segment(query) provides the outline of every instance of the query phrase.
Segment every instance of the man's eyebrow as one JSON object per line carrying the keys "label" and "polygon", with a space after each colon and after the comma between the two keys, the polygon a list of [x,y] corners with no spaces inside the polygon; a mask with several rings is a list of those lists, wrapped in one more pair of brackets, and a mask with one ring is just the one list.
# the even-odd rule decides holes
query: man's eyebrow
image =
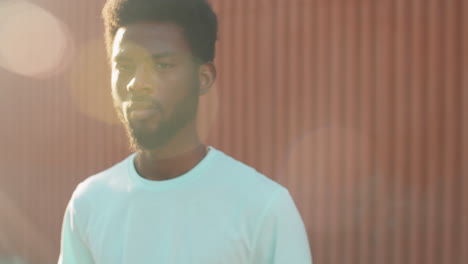
{"label": "man's eyebrow", "polygon": [[154,60],[160,59],[166,57],[173,57],[177,55],[178,54],[177,52],[169,51],[168,52],[164,52],[151,55],[151,58]]}
{"label": "man's eyebrow", "polygon": [[130,61],[131,59],[125,55],[123,54],[119,54],[117,55],[113,58],[114,63],[115,62],[124,61]]}
{"label": "man's eyebrow", "polygon": [[[167,57],[173,57],[178,55],[178,53],[177,52],[169,51],[167,52],[163,52],[154,54],[149,57],[153,60],[156,60]],[[131,61],[132,59],[128,56],[124,54],[117,54],[113,59],[114,62]]]}

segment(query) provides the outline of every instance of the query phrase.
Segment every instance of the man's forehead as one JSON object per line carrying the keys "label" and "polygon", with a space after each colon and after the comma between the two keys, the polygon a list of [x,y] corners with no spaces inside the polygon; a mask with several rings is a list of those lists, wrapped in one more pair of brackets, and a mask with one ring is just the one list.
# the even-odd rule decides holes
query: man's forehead
{"label": "man's forehead", "polygon": [[163,22],[143,22],[145,23],[132,24],[118,29],[115,36],[113,44],[113,57],[120,53],[139,50],[141,51],[145,51],[152,54],[164,52],[186,52],[190,50],[189,46],[186,40],[181,27],[173,23]]}

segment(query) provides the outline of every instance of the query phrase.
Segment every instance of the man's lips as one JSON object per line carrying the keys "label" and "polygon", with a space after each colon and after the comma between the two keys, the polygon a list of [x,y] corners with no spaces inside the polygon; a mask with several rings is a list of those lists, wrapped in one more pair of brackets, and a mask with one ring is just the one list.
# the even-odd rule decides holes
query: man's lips
{"label": "man's lips", "polygon": [[146,109],[130,110],[129,113],[129,117],[132,119],[139,119],[141,120],[150,118],[155,116],[159,114],[159,111],[153,108],[148,108],[150,109]]}
{"label": "man's lips", "polygon": [[127,106],[127,113],[129,118],[134,119],[147,119],[160,114],[159,110],[153,103],[149,102],[129,102]]}

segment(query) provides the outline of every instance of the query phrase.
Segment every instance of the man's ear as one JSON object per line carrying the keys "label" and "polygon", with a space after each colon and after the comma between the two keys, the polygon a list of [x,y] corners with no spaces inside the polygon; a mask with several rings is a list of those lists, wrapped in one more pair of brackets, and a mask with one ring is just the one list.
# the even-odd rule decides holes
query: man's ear
{"label": "man's ear", "polygon": [[207,94],[213,85],[216,78],[216,70],[215,66],[212,62],[208,62],[208,63],[201,64],[198,71],[199,77],[199,85],[200,83],[199,90],[199,95]]}

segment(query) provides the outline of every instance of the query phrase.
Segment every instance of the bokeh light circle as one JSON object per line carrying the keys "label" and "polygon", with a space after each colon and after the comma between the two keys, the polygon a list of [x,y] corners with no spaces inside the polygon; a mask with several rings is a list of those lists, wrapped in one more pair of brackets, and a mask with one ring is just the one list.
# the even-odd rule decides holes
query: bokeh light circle
{"label": "bokeh light circle", "polygon": [[38,6],[22,0],[9,0],[0,2],[0,67],[14,73],[30,77],[43,78],[65,71],[65,64],[70,61],[73,51],[73,42],[69,33],[65,25],[46,10]]}
{"label": "bokeh light circle", "polygon": [[107,59],[103,37],[89,40],[79,47],[73,64],[70,71],[70,95],[79,112],[91,119],[111,125],[121,124],[114,110],[111,92],[111,78],[109,65]]}

